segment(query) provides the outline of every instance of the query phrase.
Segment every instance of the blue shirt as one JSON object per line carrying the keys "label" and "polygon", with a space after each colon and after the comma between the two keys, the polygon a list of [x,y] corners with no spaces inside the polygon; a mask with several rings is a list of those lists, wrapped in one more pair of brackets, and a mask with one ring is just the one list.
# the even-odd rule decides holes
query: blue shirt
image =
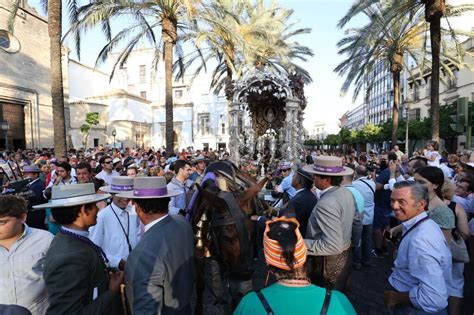
{"label": "blue shirt", "polygon": [[[428,219],[417,226],[408,234],[404,238],[400,244],[392,273],[388,279],[393,288],[400,292],[408,292],[410,300],[415,307],[429,313],[433,313],[447,308],[449,295],[448,288],[451,281],[451,273],[452,261],[451,254],[446,241],[442,232],[438,225],[430,219]],[[424,212],[402,223],[402,233],[405,234],[410,227],[427,216],[426,212]]]}
{"label": "blue shirt", "polygon": [[280,185],[281,192],[286,192],[289,196],[290,199],[294,197],[296,193],[296,190],[291,184],[294,174],[294,173],[292,170],[291,173],[283,179]]}
{"label": "blue shirt", "polygon": [[184,210],[186,206],[186,197],[187,189],[184,183],[179,182],[176,178],[177,177],[174,177],[167,186],[169,192],[170,190],[177,191],[182,191],[183,193],[176,196],[169,198],[171,199],[169,205],[169,214],[172,215],[177,215],[181,209]]}
{"label": "blue shirt", "polygon": [[[360,178],[352,182],[352,186],[356,189],[362,194],[364,201],[364,213],[363,224],[368,225],[372,224],[374,219],[374,194],[376,187],[375,182],[369,179]],[[372,192],[371,187],[373,190]]]}

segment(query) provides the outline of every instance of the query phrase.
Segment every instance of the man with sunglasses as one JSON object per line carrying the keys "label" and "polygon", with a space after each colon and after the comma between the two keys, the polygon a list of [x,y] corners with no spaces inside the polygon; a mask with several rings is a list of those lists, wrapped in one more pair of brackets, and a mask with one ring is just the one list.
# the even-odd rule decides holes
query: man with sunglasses
{"label": "man with sunglasses", "polygon": [[280,165],[279,169],[283,177],[284,177],[280,185],[276,186],[275,189],[278,192],[287,194],[289,199],[291,199],[295,196],[296,192],[296,190],[291,184],[293,179],[294,173],[291,167],[291,163],[289,162],[282,162]]}
{"label": "man with sunglasses", "polygon": [[113,169],[113,161],[111,157],[109,156],[103,156],[99,161],[100,164],[102,168],[101,172],[99,172],[96,176],[96,178],[103,180],[106,184],[107,185],[111,185],[112,181],[112,177],[121,175],[118,172]]}

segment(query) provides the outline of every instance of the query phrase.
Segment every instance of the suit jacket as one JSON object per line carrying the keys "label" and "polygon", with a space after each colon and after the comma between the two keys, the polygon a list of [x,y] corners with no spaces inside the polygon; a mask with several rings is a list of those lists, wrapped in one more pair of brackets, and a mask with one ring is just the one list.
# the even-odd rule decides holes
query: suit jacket
{"label": "suit jacket", "polygon": [[306,231],[309,218],[317,202],[317,198],[309,189],[305,189],[298,192],[289,202],[285,208],[279,212],[287,217],[295,217],[300,224],[300,231],[302,236],[306,235]]}
{"label": "suit jacket", "polygon": [[[48,201],[43,197],[43,192],[45,189],[45,185],[39,178],[29,184],[29,190],[32,194],[28,198],[28,209],[30,210],[33,206],[45,203]],[[45,209],[41,210],[29,211],[27,217],[26,222],[30,227],[42,229],[47,230],[47,227],[45,223]]]}
{"label": "suit jacket", "polygon": [[91,246],[72,236],[61,233],[58,233],[53,240],[45,258],[44,275],[45,282],[48,292],[50,305],[47,311],[47,315],[79,314],[96,315],[109,314],[120,314],[120,299],[118,294],[108,290],[108,276],[105,265],[97,252]]}
{"label": "suit jacket", "polygon": [[127,298],[133,314],[191,314],[191,299],[193,291],[195,275],[194,258],[194,238],[190,224],[183,217],[168,215],[149,229],[143,236],[139,243],[130,254],[126,266],[125,278]]}
{"label": "suit jacket", "polygon": [[333,187],[322,195],[311,213],[308,223],[305,242],[308,249],[308,255],[319,256],[326,256],[340,254],[351,246],[351,240],[352,226],[356,209],[355,208],[355,200],[351,192],[346,187]]}

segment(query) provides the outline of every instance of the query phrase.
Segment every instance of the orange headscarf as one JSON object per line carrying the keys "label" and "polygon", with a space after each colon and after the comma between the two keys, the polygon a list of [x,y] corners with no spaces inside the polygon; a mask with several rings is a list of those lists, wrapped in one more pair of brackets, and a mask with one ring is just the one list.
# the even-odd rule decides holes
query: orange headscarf
{"label": "orange headscarf", "polygon": [[306,260],[307,253],[307,249],[304,242],[299,229],[299,225],[298,221],[294,218],[287,218],[283,216],[283,217],[278,218],[271,221],[270,220],[266,222],[266,228],[264,234],[264,251],[265,257],[267,264],[284,270],[292,270],[287,264],[282,254],[282,249],[277,241],[269,238],[267,234],[270,230],[270,224],[278,221],[295,223],[297,227],[295,231],[297,239],[294,252],[295,262],[293,269],[296,269],[303,266]]}

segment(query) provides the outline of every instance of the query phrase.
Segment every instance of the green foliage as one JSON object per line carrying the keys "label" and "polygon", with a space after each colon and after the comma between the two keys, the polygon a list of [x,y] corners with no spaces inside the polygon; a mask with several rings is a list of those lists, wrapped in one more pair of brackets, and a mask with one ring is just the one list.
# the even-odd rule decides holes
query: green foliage
{"label": "green foliage", "polygon": [[83,141],[84,148],[86,148],[87,142],[88,137],[91,129],[93,128],[91,127],[99,124],[99,113],[97,112],[89,112],[91,113],[86,113],[85,123],[80,126],[80,132],[84,134]]}
{"label": "green foliage", "polygon": [[382,127],[372,124],[374,123],[370,123],[365,125],[364,126],[361,130],[361,132],[366,140],[368,141],[366,142],[374,142],[378,141],[379,136],[382,130]]}
{"label": "green foliage", "polygon": [[90,113],[86,113],[86,120],[85,120],[88,125],[98,125],[99,123],[99,113],[97,112],[92,112]]}
{"label": "green foliage", "polygon": [[351,135],[351,131],[347,128],[341,128],[338,135],[340,143],[345,144],[350,144],[352,140]]}
{"label": "green foliage", "polygon": [[326,145],[332,146],[336,146],[340,144],[341,143],[339,135],[333,134],[329,134],[325,139],[323,142]]}

